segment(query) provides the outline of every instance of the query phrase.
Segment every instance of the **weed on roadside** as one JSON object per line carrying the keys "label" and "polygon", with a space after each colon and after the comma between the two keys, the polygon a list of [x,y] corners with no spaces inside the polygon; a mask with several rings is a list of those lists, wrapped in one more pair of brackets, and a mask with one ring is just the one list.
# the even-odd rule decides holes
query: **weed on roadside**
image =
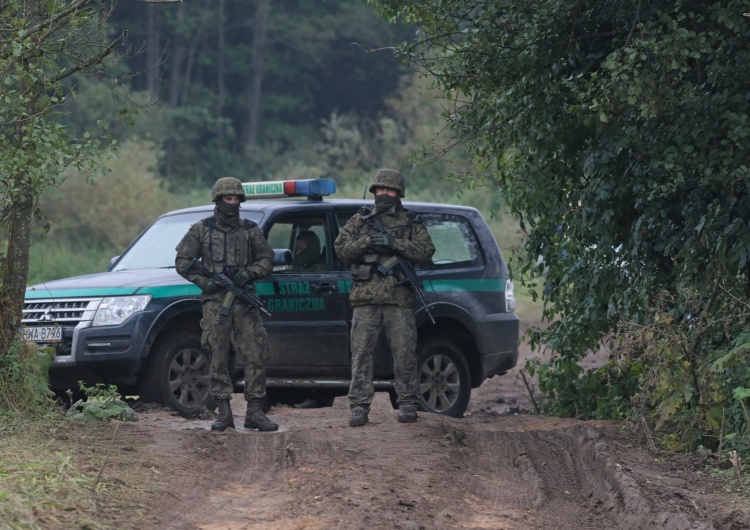
{"label": "weed on roadside", "polygon": [[86,394],[86,400],[79,400],[72,404],[65,416],[75,420],[84,421],[106,421],[112,419],[118,419],[124,421],[137,421],[137,414],[122,398],[116,386],[112,385],[106,386],[100,383],[92,387],[86,387],[82,381],[79,382],[80,390]]}
{"label": "weed on roadside", "polygon": [[67,420],[59,411],[31,421],[19,416],[5,415],[0,422],[0,528],[46,530],[81,528],[93,530],[130,530],[144,527],[143,518],[149,498],[165,489],[161,463],[148,461],[139,447],[145,442],[133,425],[120,422],[79,422]]}
{"label": "weed on roadside", "polygon": [[49,388],[48,372],[52,359],[50,353],[27,341],[20,341],[12,344],[9,350],[0,356],[0,412],[21,413],[28,416],[43,414],[51,408],[53,395]]}

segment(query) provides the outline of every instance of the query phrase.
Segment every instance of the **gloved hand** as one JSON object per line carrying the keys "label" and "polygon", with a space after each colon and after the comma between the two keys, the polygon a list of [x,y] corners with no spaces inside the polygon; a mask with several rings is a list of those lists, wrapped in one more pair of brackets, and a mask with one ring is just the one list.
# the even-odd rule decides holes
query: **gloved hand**
{"label": "gloved hand", "polygon": [[368,243],[371,247],[376,248],[380,248],[389,250],[393,250],[395,243],[395,238],[380,232],[376,232],[368,236]]}
{"label": "gloved hand", "polygon": [[207,277],[200,286],[202,291],[207,294],[212,294],[216,293],[220,290],[220,286],[211,279]]}
{"label": "gloved hand", "polygon": [[235,283],[241,287],[245,285],[249,281],[254,278],[254,274],[250,270],[246,268],[239,268],[236,274],[234,275],[233,280]]}

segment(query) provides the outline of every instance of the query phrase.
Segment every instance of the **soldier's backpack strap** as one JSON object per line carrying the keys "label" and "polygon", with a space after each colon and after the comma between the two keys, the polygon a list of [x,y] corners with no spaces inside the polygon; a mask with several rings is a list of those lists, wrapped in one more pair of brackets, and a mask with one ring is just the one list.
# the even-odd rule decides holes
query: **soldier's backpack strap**
{"label": "soldier's backpack strap", "polygon": [[403,238],[407,228],[408,228],[411,235],[411,225],[416,224],[423,224],[423,220],[420,215],[409,211],[407,211],[407,221],[405,225],[401,229],[399,236],[401,238]]}
{"label": "soldier's backpack strap", "polygon": [[216,224],[216,220],[215,216],[211,216],[200,220],[209,230],[209,253],[212,265],[213,263],[213,238],[210,234],[215,230]]}

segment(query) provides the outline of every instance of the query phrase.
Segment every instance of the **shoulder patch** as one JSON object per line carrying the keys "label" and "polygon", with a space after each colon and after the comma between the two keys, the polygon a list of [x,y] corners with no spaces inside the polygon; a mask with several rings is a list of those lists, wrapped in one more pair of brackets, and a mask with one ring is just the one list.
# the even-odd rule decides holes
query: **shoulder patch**
{"label": "shoulder patch", "polygon": [[214,228],[216,224],[216,220],[214,216],[211,216],[204,219],[202,219],[202,223],[206,226],[210,228]]}

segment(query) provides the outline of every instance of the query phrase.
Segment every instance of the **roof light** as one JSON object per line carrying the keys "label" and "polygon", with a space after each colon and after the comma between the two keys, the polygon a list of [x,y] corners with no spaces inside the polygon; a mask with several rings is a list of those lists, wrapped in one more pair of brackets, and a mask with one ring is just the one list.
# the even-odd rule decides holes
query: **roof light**
{"label": "roof light", "polygon": [[331,195],[336,192],[336,184],[334,180],[330,179],[309,179],[305,180],[274,181],[262,182],[246,182],[242,184],[247,199],[264,198],[297,197],[319,198]]}

